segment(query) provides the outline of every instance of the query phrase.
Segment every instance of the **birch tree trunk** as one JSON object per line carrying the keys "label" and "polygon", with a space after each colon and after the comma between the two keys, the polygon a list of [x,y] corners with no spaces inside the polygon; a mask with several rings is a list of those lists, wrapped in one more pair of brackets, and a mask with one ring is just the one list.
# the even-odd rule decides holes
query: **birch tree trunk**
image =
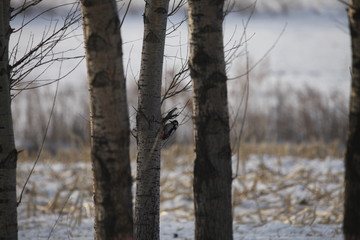
{"label": "birch tree trunk", "polygon": [[7,239],[12,240],[17,239],[17,213],[16,190],[16,170],[17,152],[15,148],[13,130],[11,110],[10,79],[8,52],[9,39],[11,31],[9,23],[10,19],[10,0],[2,0],[0,3],[0,79],[0,233],[1,239]]}
{"label": "birch tree trunk", "polygon": [[133,239],[133,224],[131,187],[132,183],[130,167],[129,148],[129,128],[128,109],[126,95],[126,82],[123,71],[122,52],[122,43],[120,33],[120,24],[115,0],[81,0],[83,18],[87,65],[91,107],[91,157],[93,166],[94,182],[95,222],[95,239]]}
{"label": "birch tree trunk", "polygon": [[359,240],[360,238],[360,189],[360,0],[351,0],[349,4],[352,6],[348,11],[352,46],[352,78],[350,102],[349,125],[347,147],[345,158],[345,202],[343,227],[345,240]]}
{"label": "birch tree trunk", "polygon": [[229,136],[229,121],[227,99],[227,91],[223,41],[223,7],[224,1],[200,0],[189,0],[190,53],[189,67],[193,85],[193,116],[195,136],[195,148],[196,156],[194,170],[194,180],[195,226],[195,240],[232,240],[231,185],[232,180],[231,159],[231,152]]}
{"label": "birch tree trunk", "polygon": [[160,135],[160,131],[162,127],[161,108],[161,90],[163,59],[169,0],[149,0],[145,1],[144,26],[144,35],[141,62],[140,78],[138,84],[139,91],[137,121],[137,130],[138,134],[137,138],[138,144],[137,169],[137,183],[135,209],[135,234],[137,240],[155,240],[159,239],[159,222],[160,194],[160,150],[161,144]]}

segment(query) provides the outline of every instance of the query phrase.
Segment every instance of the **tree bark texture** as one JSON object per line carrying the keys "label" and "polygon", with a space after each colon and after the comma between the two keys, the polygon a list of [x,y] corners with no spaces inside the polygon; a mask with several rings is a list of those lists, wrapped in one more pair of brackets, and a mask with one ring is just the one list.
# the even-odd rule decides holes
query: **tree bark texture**
{"label": "tree bark texture", "polygon": [[193,184],[194,190],[195,218],[195,239],[200,240],[232,240],[231,182],[232,184],[231,153],[229,133],[229,121],[227,99],[227,91],[223,39],[223,7],[224,1],[202,0],[189,0],[190,54],[190,71],[193,87],[193,117],[195,136],[195,148],[196,156],[194,170],[194,180]]}
{"label": "tree bark texture", "polygon": [[161,88],[164,50],[169,0],[149,0],[145,2],[145,11],[143,16],[144,24],[144,35],[142,51],[140,77],[138,84],[139,95],[138,100],[137,125],[138,156],[137,157],[137,183],[135,209],[135,233],[137,240],[154,240],[159,239],[159,220],[160,198],[160,152],[161,142],[160,135],[162,127],[161,106]]}
{"label": "tree bark texture", "polygon": [[346,240],[360,240],[360,180],[360,0],[351,0],[349,4],[351,6],[348,10],[351,37],[352,57],[352,79],[350,99],[349,128],[348,132],[347,147],[345,158],[345,202],[343,227],[344,235]]}
{"label": "tree bark texture", "polygon": [[122,54],[122,42],[120,32],[120,24],[115,0],[81,0],[83,18],[86,53],[91,110],[91,157],[93,166],[94,182],[95,226],[95,239],[110,239],[123,240],[133,239],[132,195],[131,190],[132,183],[129,152],[129,122],[126,92],[126,81],[123,70]]}
{"label": "tree bark texture", "polygon": [[10,38],[11,29],[9,24],[10,18],[10,0],[2,0],[0,3],[0,79],[0,238],[12,240],[17,239],[17,213],[16,190],[16,174],[17,152],[15,148],[12,120],[11,110],[10,77],[8,56],[9,36]]}

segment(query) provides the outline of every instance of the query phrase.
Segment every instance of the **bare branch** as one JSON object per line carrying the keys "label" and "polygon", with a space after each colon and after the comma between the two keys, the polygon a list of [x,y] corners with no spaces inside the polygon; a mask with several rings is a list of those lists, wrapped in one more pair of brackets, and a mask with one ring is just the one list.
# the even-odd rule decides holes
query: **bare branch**
{"label": "bare branch", "polygon": [[[49,62],[47,63],[58,61],[65,61],[69,59],[73,60],[77,58],[80,59],[74,66],[63,75],[59,75],[58,77],[51,79],[46,79],[38,80],[38,78],[52,65],[48,65],[46,69],[39,73],[37,77],[36,76],[33,80],[27,81],[21,81],[17,84],[18,88],[14,88],[11,90],[15,91],[19,91],[17,93],[13,95],[12,99],[16,97],[18,95],[23,91],[25,90],[29,90],[38,88],[50,85],[59,81],[65,78],[73,72],[80,64],[84,59],[84,56],[77,56],[79,57],[64,58],[62,59],[60,58],[56,60],[49,60]],[[27,73],[28,75],[31,71],[31,68]],[[34,83],[38,83],[35,86]]]}
{"label": "bare branch", "polygon": [[339,2],[343,4],[352,9],[355,9],[355,7],[347,2],[348,1],[342,0],[338,0]]}
{"label": "bare branch", "polygon": [[239,53],[241,46],[251,39],[255,34],[244,40],[245,35],[247,31],[248,26],[253,15],[255,11],[256,4],[256,0],[255,3],[251,5],[252,8],[250,13],[246,21],[247,22],[243,22],[243,31],[241,36],[238,42],[236,41],[234,41],[233,46],[229,48],[226,47],[232,42],[236,32],[236,28],[234,31],[232,35],[228,41],[225,45],[226,50],[225,51],[225,59],[226,65],[229,65],[234,59],[238,57],[242,54],[241,52]]}
{"label": "bare branch", "polygon": [[30,1],[30,4],[29,1],[24,0],[23,4],[20,6],[14,9],[11,10],[15,13],[10,16],[10,20],[14,19],[16,16],[24,12],[29,8],[33,7],[40,3],[43,0],[36,0]]}
{"label": "bare branch", "polygon": [[[79,2],[74,2],[72,3],[66,3],[62,4],[52,7],[49,8],[37,14],[31,18],[26,22],[22,25],[21,26],[19,29],[15,29],[14,32],[14,33],[18,31],[23,28],[37,19],[39,19],[39,17],[44,15],[50,12],[55,10],[56,9],[62,8],[67,6],[71,6],[69,13],[72,13],[74,9],[74,6],[78,6],[79,4]],[[18,14],[15,14],[9,19],[13,20]],[[42,1],[43,0],[40,0],[39,3]],[[77,10],[77,7],[76,8]]]}
{"label": "bare branch", "polygon": [[130,0],[128,4],[123,17],[120,24],[120,28],[121,28],[128,13],[130,6],[132,2],[132,0]]}
{"label": "bare branch", "polygon": [[[18,59],[19,51],[19,44],[23,37],[22,29],[23,29],[25,25],[34,20],[34,18],[26,22],[23,18],[23,23],[19,31],[18,42],[14,47],[10,57],[12,63],[10,63],[11,77],[11,89],[21,91],[20,87],[21,83],[30,73],[34,72],[34,69],[40,69],[38,76],[29,82],[25,84],[25,89],[31,89],[30,85],[39,79],[39,77],[45,73],[48,68],[56,62],[61,62],[65,60],[72,60],[81,59],[75,66],[78,66],[85,56],[64,56],[64,54],[74,52],[72,51],[83,45],[81,44],[74,48],[63,49],[56,51],[56,47],[62,42],[71,38],[78,37],[74,32],[82,25],[73,26],[78,23],[81,18],[81,15],[78,10],[79,8],[79,3],[74,3],[68,13],[65,17],[61,26],[59,26],[59,20],[51,20],[50,25],[46,27],[41,38],[35,46],[33,46],[34,42],[34,35],[30,35],[28,43],[23,56]],[[49,81],[45,84],[41,84],[37,87],[49,84],[49,82],[55,82],[60,79],[56,79]],[[64,75],[59,78],[62,79],[69,74]],[[74,68],[69,71],[72,72]],[[41,14],[36,15],[40,16]]]}
{"label": "bare branch", "polygon": [[177,109],[177,107],[174,107],[173,109],[169,111],[165,117],[163,119],[163,124],[167,122],[169,120],[176,118],[179,114],[180,113],[175,113],[175,112]]}
{"label": "bare branch", "polygon": [[169,35],[176,31],[182,24],[188,20],[188,19],[189,18],[185,17],[179,22],[175,23],[172,22],[170,18],[168,20],[171,25],[167,30],[166,33],[166,35]]}
{"label": "bare branch", "polygon": [[170,9],[170,12],[168,13],[168,17],[172,16],[180,10],[187,2],[186,0],[180,0],[177,4],[175,0],[174,0],[172,5]]}
{"label": "bare branch", "polygon": [[226,6],[224,8],[224,17],[231,13],[242,12],[246,11],[250,9],[250,11],[253,11],[257,3],[257,0],[256,0],[252,3],[251,3],[247,6],[241,9],[234,10],[235,4],[236,1],[234,0],[230,1],[226,1]]}
{"label": "bare branch", "polygon": [[234,119],[234,125],[240,113],[240,108],[242,105],[245,98],[245,103],[241,125],[240,130],[234,145],[237,146],[237,160],[235,174],[233,177],[233,180],[237,178],[238,177],[240,161],[240,144],[243,133],[244,128],[247,114],[248,105],[250,88],[250,81],[249,60],[249,55],[247,49],[247,44],[246,31],[244,35],[245,39],[245,43],[246,61],[246,70],[247,68],[246,80],[245,93],[243,94]]}
{"label": "bare branch", "polygon": [[[26,180],[22,189],[20,193],[18,203],[17,201],[17,205],[18,207],[21,203],[23,194],[27,184],[30,179],[31,176],[40,158],[45,142],[49,128],[52,117],[54,113],[55,106],[58,93],[59,83],[58,81],[57,83],[55,93],[53,100],[51,109],[50,113],[43,137],[39,151],[35,161]],[[60,73],[61,69],[61,67],[59,71]]]}
{"label": "bare branch", "polygon": [[186,92],[190,90],[191,86],[191,80],[189,80],[183,86],[183,82],[187,79],[188,79],[189,74],[188,67],[187,61],[186,63],[182,65],[180,70],[173,76],[172,81],[171,81],[169,86],[166,90],[161,100],[161,105],[167,99],[175,96],[183,92]]}
{"label": "bare branch", "polygon": [[275,41],[274,42],[271,46],[259,60],[248,69],[246,70],[248,71],[240,75],[233,77],[227,79],[229,80],[235,80],[247,75],[249,70],[250,71],[251,71],[266,58],[275,47],[284,33],[286,29],[287,25],[288,24],[285,24],[282,30]]}

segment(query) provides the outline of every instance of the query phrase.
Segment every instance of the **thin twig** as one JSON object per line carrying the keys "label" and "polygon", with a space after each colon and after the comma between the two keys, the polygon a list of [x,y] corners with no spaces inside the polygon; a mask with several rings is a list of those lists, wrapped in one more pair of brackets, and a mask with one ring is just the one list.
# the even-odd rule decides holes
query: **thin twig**
{"label": "thin twig", "polygon": [[286,23],[277,38],[271,46],[260,59],[247,70],[248,71],[240,75],[233,77],[227,79],[229,80],[236,80],[240,78],[245,76],[256,67],[268,56],[278,43],[280,39],[284,33],[287,27],[287,23]]}
{"label": "thin twig", "polygon": [[[69,57],[57,57],[58,55],[62,55],[69,52],[75,48],[69,49],[59,52],[54,51],[56,46],[61,42],[70,38],[72,38],[77,35],[71,35],[79,26],[74,29],[67,30],[81,19],[80,15],[77,11],[79,6],[78,3],[73,3],[72,6],[64,20],[63,25],[58,28],[58,21],[51,20],[49,27],[44,30],[43,35],[38,44],[33,47],[34,37],[32,34],[26,48],[25,53],[21,58],[17,59],[17,50],[21,37],[24,26],[35,19],[33,19],[24,24],[24,19],[22,26],[19,28],[20,32],[17,45],[15,47],[14,54],[11,55],[12,60],[12,64],[10,64],[11,74],[11,89],[15,89],[20,83],[24,79],[37,68],[44,66],[45,68],[32,82],[36,81],[55,61],[73,60],[79,57],[79,56]],[[83,56],[80,57],[82,62]],[[42,15],[37,15],[38,17]]]}
{"label": "thin twig", "polygon": [[61,217],[66,205],[67,205],[68,202],[75,188],[75,187],[74,185],[73,189],[70,190],[68,194],[66,200],[63,205],[59,213],[57,218],[50,231],[47,239],[49,240],[51,237],[55,229],[55,228],[60,220]]}
{"label": "thin twig", "polygon": [[175,0],[173,2],[173,3],[172,7],[170,11],[170,13],[168,13],[168,17],[173,15],[179,11],[187,2],[186,0],[180,0],[178,4],[175,5]]}
{"label": "thin twig", "polygon": [[[240,161],[240,147],[241,139],[243,135],[243,132],[245,124],[247,113],[249,97],[250,85],[250,78],[249,63],[249,55],[247,49],[246,32],[245,35],[245,43],[246,61],[246,65],[247,73],[246,77],[245,96],[245,104],[244,108],[243,119],[241,123],[240,131],[238,136],[237,139],[238,140],[236,144],[238,153],[237,154],[237,160],[235,174],[233,178],[233,180],[238,177]],[[242,104],[242,100],[238,108],[235,119],[236,119],[240,111],[240,107]],[[245,169],[245,162],[243,162],[243,169]]]}
{"label": "thin twig", "polygon": [[[44,146],[49,128],[52,117],[54,113],[55,106],[58,93],[59,85],[60,82],[58,80],[57,83],[56,88],[54,96],[50,113],[48,120],[43,137],[36,159],[30,172],[26,180],[19,196],[19,199],[17,203],[17,206],[19,206],[22,200],[22,197],[27,184],[30,178],[33,173],[37,163],[38,163],[39,160]],[[59,71],[61,71],[61,66],[60,69]]]}
{"label": "thin twig", "polygon": [[343,4],[352,9],[355,9],[355,7],[347,2],[348,1],[342,0],[338,0],[339,2]]}
{"label": "thin twig", "polygon": [[132,0],[129,0],[129,2],[126,9],[123,17],[120,24],[120,28],[121,28],[124,22],[129,10],[130,6],[132,2]]}

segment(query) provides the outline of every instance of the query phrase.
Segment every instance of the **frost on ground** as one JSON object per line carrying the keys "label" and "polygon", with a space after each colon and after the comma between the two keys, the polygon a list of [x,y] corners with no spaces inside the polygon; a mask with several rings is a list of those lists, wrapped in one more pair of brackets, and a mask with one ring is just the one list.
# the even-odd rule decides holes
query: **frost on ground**
{"label": "frost on ground", "polygon": [[[344,169],[342,160],[329,157],[325,159],[303,159],[291,157],[280,157],[252,155],[245,161],[240,162],[238,176],[233,183],[234,239],[254,240],[259,239],[342,239],[341,226],[343,202],[343,183]],[[91,164],[87,162],[69,162],[42,161],[37,165],[25,191],[23,199],[19,209],[19,239],[93,239],[93,224],[92,181]],[[193,156],[173,157],[180,154],[173,154],[168,156],[163,154],[161,186],[161,239],[194,239],[192,181]],[[19,162],[18,179],[18,188],[21,188],[32,165],[31,161]],[[236,162],[234,158],[234,167]]]}

